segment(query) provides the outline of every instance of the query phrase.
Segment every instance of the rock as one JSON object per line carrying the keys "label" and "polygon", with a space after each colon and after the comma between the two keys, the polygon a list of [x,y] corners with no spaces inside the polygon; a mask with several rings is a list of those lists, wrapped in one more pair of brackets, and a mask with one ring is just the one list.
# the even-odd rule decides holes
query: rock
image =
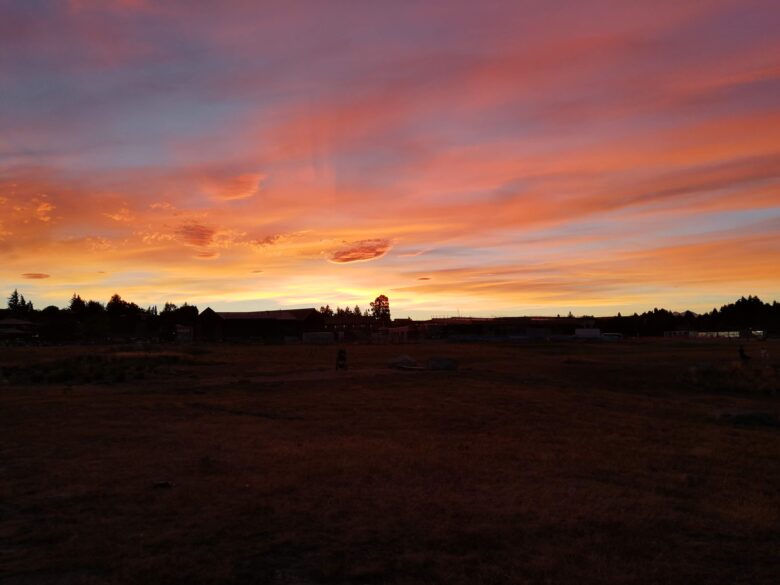
{"label": "rock", "polygon": [[388,367],[393,368],[401,369],[410,368],[414,368],[418,367],[418,362],[408,355],[404,354],[403,355],[399,355],[391,359],[387,363]]}
{"label": "rock", "polygon": [[427,368],[430,370],[441,370],[452,371],[457,370],[459,366],[459,362],[453,358],[443,357],[431,357],[427,362]]}
{"label": "rock", "polygon": [[742,426],[778,427],[780,427],[780,419],[776,414],[768,412],[752,411],[734,411],[721,413],[719,417],[720,421]]}

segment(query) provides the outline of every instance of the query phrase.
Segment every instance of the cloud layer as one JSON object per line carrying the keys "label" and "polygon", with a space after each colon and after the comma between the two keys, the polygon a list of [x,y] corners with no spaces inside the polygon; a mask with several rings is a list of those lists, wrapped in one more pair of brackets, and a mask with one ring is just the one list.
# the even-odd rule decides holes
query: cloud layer
{"label": "cloud layer", "polygon": [[41,273],[23,273],[21,276],[26,279],[34,280],[45,279],[49,278],[50,276],[49,274]]}
{"label": "cloud layer", "polygon": [[347,243],[342,247],[332,252],[329,258],[333,263],[347,263],[373,260],[382,257],[390,250],[391,246],[390,242],[384,239],[370,239]]}
{"label": "cloud layer", "polygon": [[780,114],[779,9],[770,1],[636,2],[493,2],[489,11],[472,2],[358,3],[347,12],[316,1],[301,6],[173,2],[119,1],[43,1],[36,12],[21,1],[6,3],[0,29],[0,125],[0,289],[20,288],[38,304],[64,304],[74,291],[105,300],[116,290],[142,304],[185,300],[218,307],[366,303],[382,292],[389,295],[395,314],[419,316],[460,311],[474,314],[557,313],[579,308],[600,314],[654,307],[705,309],[747,293],[780,299]]}

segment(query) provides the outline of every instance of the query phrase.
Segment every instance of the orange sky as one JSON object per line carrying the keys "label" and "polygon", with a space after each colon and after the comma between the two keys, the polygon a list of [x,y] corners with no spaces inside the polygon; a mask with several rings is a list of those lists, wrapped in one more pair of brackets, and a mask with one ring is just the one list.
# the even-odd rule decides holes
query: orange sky
{"label": "orange sky", "polygon": [[780,9],[777,3],[728,0],[629,2],[289,2],[273,7],[255,2],[21,1],[0,3],[0,291],[20,290],[38,306],[65,305],[73,292],[105,302],[114,291],[142,305],[188,302],[228,310],[347,304],[364,306],[381,292],[389,296],[394,316],[479,315],[634,312],[653,308],[707,310],[746,294],[780,300]]}

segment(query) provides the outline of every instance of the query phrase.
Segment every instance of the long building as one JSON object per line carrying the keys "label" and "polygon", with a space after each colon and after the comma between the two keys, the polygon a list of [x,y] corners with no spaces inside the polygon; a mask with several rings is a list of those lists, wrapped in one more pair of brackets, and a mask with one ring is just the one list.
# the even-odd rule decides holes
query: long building
{"label": "long building", "polygon": [[325,331],[324,318],[318,310],[311,308],[265,311],[241,312],[216,312],[209,307],[202,311],[198,317],[198,338],[207,341],[262,341],[268,343],[280,343],[303,340],[305,334]]}

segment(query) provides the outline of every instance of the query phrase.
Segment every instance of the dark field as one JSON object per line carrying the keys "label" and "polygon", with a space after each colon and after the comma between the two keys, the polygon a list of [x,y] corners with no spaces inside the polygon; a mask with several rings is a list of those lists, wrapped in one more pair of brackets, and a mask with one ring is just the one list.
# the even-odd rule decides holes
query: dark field
{"label": "dark field", "polygon": [[[451,583],[780,583],[780,428],[776,427],[779,342],[753,342],[745,347],[753,358],[747,366],[738,365],[737,345],[730,342],[629,342],[590,344],[348,346],[350,371],[334,371],[336,347],[205,346],[173,348],[4,348],[0,358],[5,374],[0,386],[0,584],[222,583]],[[423,362],[430,355],[459,358],[459,372],[398,371],[385,368],[386,360],[404,352]],[[771,352],[769,365],[758,357],[761,347]]]}

